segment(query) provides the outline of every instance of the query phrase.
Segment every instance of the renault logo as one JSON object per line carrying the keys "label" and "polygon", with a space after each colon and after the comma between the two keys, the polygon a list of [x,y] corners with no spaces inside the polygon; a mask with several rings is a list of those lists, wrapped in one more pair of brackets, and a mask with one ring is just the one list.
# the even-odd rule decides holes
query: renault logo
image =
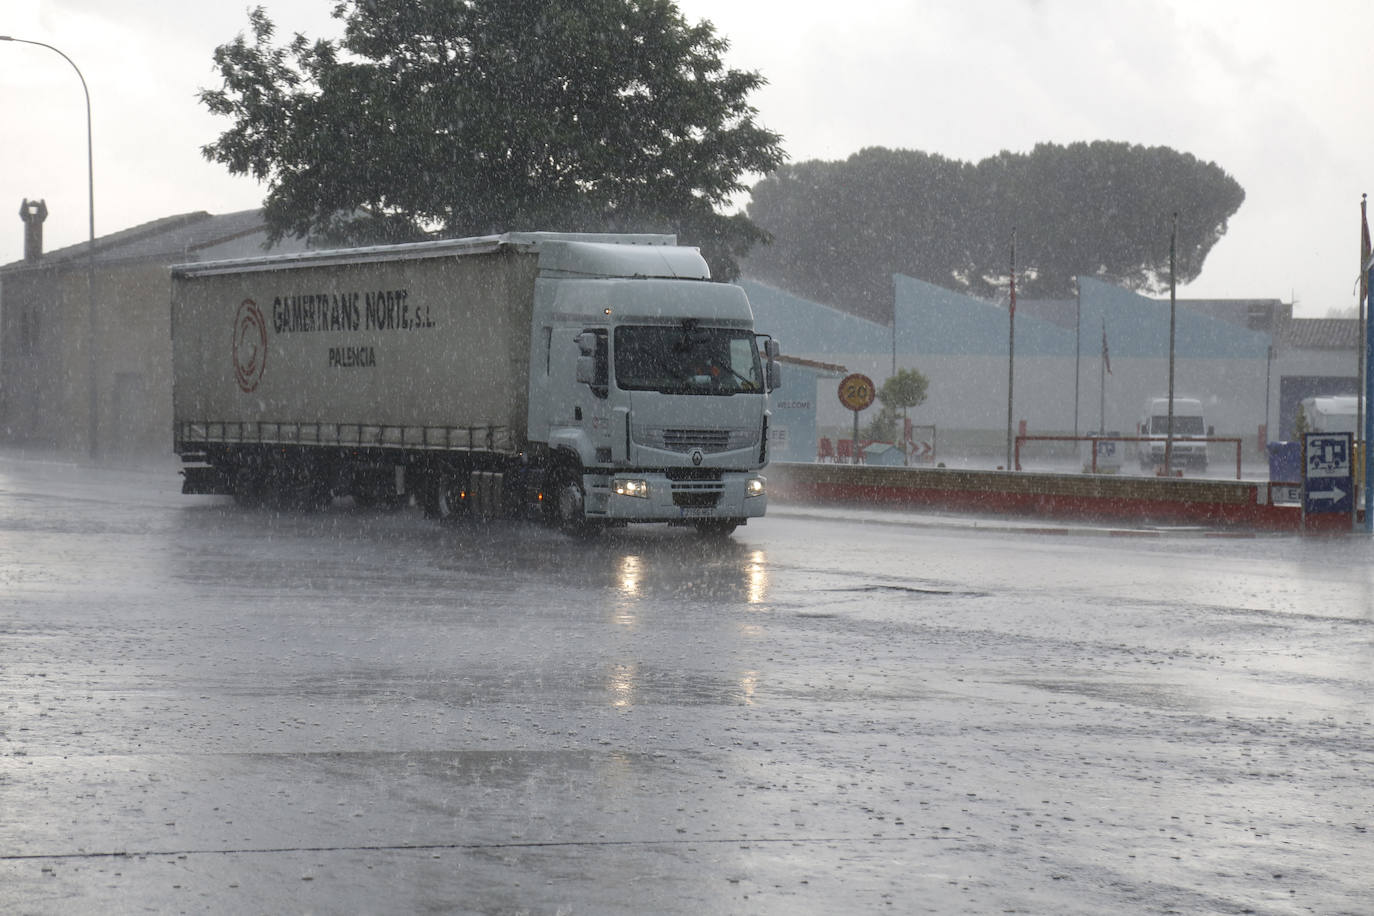
{"label": "renault logo", "polygon": [[701,448],[693,448],[690,453],[690,456],[693,466],[700,466],[704,459],[704,454]]}

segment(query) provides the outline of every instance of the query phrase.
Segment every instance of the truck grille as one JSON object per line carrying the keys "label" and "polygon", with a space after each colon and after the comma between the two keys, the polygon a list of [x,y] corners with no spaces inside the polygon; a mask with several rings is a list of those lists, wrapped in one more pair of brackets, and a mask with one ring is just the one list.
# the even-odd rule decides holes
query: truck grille
{"label": "truck grille", "polygon": [[673,482],[672,494],[674,505],[683,508],[711,508],[717,505],[723,493],[723,486],[720,482],[697,481]]}
{"label": "truck grille", "polygon": [[698,430],[676,429],[664,431],[663,442],[664,447],[672,451],[686,452],[694,448],[700,448],[704,451],[723,451],[728,447],[729,437],[728,430]]}
{"label": "truck grille", "polygon": [[754,446],[759,440],[759,431],[755,429],[670,429],[637,427],[633,430],[635,442],[647,446],[682,453],[686,453],[698,448],[707,453],[720,452]]}

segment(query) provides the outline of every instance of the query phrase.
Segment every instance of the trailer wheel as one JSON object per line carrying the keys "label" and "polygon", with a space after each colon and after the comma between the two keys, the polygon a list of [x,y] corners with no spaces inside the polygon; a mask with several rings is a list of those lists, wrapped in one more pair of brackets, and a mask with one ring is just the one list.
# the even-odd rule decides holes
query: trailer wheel
{"label": "trailer wheel", "polygon": [[328,508],[332,504],[334,496],[332,486],[327,479],[317,476],[311,482],[305,495],[306,503],[304,507],[310,511],[321,511]]}
{"label": "trailer wheel", "polygon": [[288,511],[316,511],[326,508],[332,501],[332,489],[324,467],[308,456],[276,455],[267,469],[264,485],[264,495],[274,507]]}
{"label": "trailer wheel", "polygon": [[232,491],[235,504],[245,508],[258,508],[263,504],[266,480],[261,468],[245,463],[236,466],[232,473]]}
{"label": "trailer wheel", "polygon": [[441,522],[451,522],[465,509],[457,479],[450,475],[441,475],[435,479],[432,485],[432,491],[428,496],[428,512],[431,517]]}

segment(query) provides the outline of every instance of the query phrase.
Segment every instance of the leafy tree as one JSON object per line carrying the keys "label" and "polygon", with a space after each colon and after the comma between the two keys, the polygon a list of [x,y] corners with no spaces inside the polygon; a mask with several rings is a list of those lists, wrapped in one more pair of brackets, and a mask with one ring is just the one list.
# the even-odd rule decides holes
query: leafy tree
{"label": "leafy tree", "polygon": [[290,235],[351,244],[544,228],[591,231],[676,231],[686,243],[700,245],[718,278],[737,276],[737,258],[767,236],[747,216],[718,213],[750,173],[767,174],[783,161],[779,135],[758,126],[747,96],[765,82],[757,72],[725,69],[720,57],[729,46],[708,21],[689,26],[671,0],[342,0],[333,13],[346,24],[341,41],[314,41],[297,34],[286,46],[273,46],[274,26],[261,6],[248,14],[252,33],[217,48],[214,57],[223,87],[199,93],[209,111],[232,119],[232,126],[202,150],[207,159],[267,183],[265,213],[272,241]]}
{"label": "leafy tree", "polygon": [[1006,286],[1011,230],[1017,226],[1018,292],[1030,297],[1072,297],[1076,275],[1087,275],[1153,294],[1167,289],[1171,216],[1178,211],[1177,282],[1196,279],[1212,246],[1226,233],[1227,221],[1245,200],[1243,188],[1217,165],[1171,149],[1100,141],[1067,145],[1040,144],[1028,154],[1003,153],[973,164],[918,151],[868,148],[840,162],[808,161],[784,166],[755,185],[748,215],[774,236],[774,243],[752,252],[745,267],[754,277],[884,322],[891,318],[893,272],[984,298],[995,298]]}
{"label": "leafy tree", "polygon": [[902,410],[904,415],[909,408],[919,406],[925,402],[929,383],[928,378],[922,373],[913,369],[901,369],[884,381],[877,395],[878,399],[883,405]]}
{"label": "leafy tree", "polygon": [[[925,403],[929,382],[923,373],[913,369],[902,369],[885,380],[877,394],[877,398],[881,406],[879,411],[864,430],[864,435],[873,441],[896,442],[902,437],[908,410]],[[898,427],[898,420],[902,420],[902,426]]]}

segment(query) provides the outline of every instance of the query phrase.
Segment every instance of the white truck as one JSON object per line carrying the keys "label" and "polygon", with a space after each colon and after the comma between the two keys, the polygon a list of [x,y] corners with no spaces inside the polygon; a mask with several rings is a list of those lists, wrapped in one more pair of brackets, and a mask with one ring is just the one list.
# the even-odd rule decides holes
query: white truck
{"label": "white truck", "polygon": [[[1173,439],[1170,465],[1205,471],[1208,464],[1207,444],[1205,440],[1213,435],[1213,430],[1206,425],[1201,400],[1176,396],[1173,400]],[[1152,397],[1145,401],[1138,427],[1138,457],[1142,469],[1163,467],[1169,428],[1169,397]]]}
{"label": "white truck", "polygon": [[174,451],[183,459],[183,493],[231,495],[244,504],[320,506],[341,495],[362,503],[417,501],[431,517],[535,515],[576,535],[630,522],[669,522],[720,535],[765,513],[769,399],[776,377],[777,341],[755,333],[751,308],[740,287],[711,281],[702,255],[667,235],[513,233],[499,236],[178,265],[172,268],[172,308]]}

